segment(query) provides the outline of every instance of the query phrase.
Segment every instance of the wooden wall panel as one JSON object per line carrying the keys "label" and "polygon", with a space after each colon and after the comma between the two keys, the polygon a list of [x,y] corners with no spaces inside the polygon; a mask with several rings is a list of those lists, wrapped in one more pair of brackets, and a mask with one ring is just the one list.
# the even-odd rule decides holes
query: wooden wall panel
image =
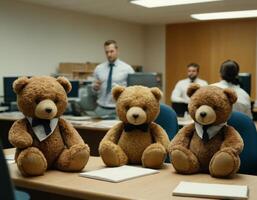
{"label": "wooden wall panel", "polygon": [[200,77],[206,80],[211,84],[220,80],[219,75],[219,69],[222,62],[228,59],[236,60],[240,65],[240,72],[248,72],[252,73],[252,98],[255,98],[256,89],[255,85],[256,63],[256,39],[257,35],[256,31],[257,19],[251,20],[235,20],[217,21],[193,23],[175,24],[167,25],[166,30],[166,103],[170,104],[170,95],[177,81],[186,77],[187,65],[188,63],[193,62],[200,64]]}

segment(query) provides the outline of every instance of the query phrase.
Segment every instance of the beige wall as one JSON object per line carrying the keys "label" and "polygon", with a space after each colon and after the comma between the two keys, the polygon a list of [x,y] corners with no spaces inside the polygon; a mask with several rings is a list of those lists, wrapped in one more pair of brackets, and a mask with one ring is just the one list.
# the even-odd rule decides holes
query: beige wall
{"label": "beige wall", "polygon": [[[50,74],[55,72],[59,62],[83,62],[87,61],[98,62],[103,62],[105,58],[102,46],[104,41],[108,39],[114,39],[118,41],[120,48],[120,58],[132,65],[144,65],[145,59],[144,43],[145,33],[145,26],[141,25],[118,21],[84,14],[29,4],[7,0],[0,0],[0,81],[2,81],[2,76],[15,75],[35,75]],[[0,82],[0,95],[3,94],[2,82]]]}
{"label": "beige wall", "polygon": [[[145,60],[145,65],[144,67],[145,71],[150,72],[157,72],[162,73],[163,79],[162,86],[163,84],[163,93],[165,90],[165,40],[165,25],[154,25],[152,26],[147,26],[145,29],[145,50],[144,54]],[[163,95],[163,100],[165,100],[165,95]]]}

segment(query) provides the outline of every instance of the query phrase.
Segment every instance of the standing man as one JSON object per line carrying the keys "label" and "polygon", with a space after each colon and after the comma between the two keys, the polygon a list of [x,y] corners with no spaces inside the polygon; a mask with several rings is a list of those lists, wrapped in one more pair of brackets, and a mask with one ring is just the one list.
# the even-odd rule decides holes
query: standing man
{"label": "standing man", "polygon": [[94,76],[93,91],[96,92],[98,97],[97,102],[98,105],[95,111],[97,115],[102,116],[106,115],[111,116],[115,116],[116,113],[115,108],[115,103],[112,97],[111,90],[116,85],[120,85],[127,86],[127,77],[129,73],[135,73],[132,67],[126,63],[118,59],[118,49],[117,42],[113,40],[109,40],[104,43],[104,48],[107,60],[107,62],[102,63],[97,66],[94,72]]}
{"label": "standing man", "polygon": [[198,64],[194,63],[190,63],[187,67],[187,74],[188,78],[178,81],[173,91],[172,90],[171,101],[174,102],[188,103],[190,98],[187,95],[187,90],[190,84],[192,83],[196,83],[200,85],[201,86],[205,86],[209,84],[204,80],[198,78],[199,70],[200,66]]}

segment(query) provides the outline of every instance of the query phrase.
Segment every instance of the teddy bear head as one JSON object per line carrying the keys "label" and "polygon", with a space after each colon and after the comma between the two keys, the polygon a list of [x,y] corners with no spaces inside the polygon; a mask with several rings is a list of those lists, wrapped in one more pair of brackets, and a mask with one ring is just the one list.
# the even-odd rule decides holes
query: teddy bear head
{"label": "teddy bear head", "polygon": [[121,121],[135,125],[140,125],[145,123],[149,123],[155,120],[158,115],[160,111],[160,104],[159,102],[162,96],[162,93],[157,87],[149,88],[142,86],[131,86],[126,88],[122,86],[117,86],[112,89],[113,98],[117,101],[116,106],[116,110],[117,114]]}
{"label": "teddy bear head", "polygon": [[217,125],[226,122],[230,116],[232,109],[233,104],[237,101],[237,96],[234,90],[228,88],[224,89],[214,86],[209,86],[201,87],[197,84],[191,84],[187,91],[187,95],[191,98],[188,107],[189,113],[193,120],[202,125]]}
{"label": "teddy bear head", "polygon": [[14,81],[13,85],[13,89],[17,96],[17,102],[19,110],[26,116],[29,117],[43,119],[52,119],[61,116],[64,112],[66,108],[67,104],[67,93],[71,91],[71,84],[66,78],[62,77],[55,78],[48,76],[34,76],[36,77],[29,78],[25,77],[21,77]]}

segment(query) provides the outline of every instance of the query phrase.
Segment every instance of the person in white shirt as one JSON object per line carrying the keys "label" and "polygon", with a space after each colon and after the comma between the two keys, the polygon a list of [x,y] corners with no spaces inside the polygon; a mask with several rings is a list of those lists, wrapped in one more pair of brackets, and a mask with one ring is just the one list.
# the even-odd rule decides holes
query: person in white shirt
{"label": "person in white shirt", "polygon": [[108,61],[98,65],[95,70],[93,74],[94,78],[93,87],[93,91],[97,93],[97,98],[98,96],[97,103],[98,105],[95,111],[97,115],[103,116],[104,115],[111,115],[115,116],[116,112],[115,111],[115,103],[112,97],[111,90],[116,85],[120,85],[127,86],[127,76],[131,73],[135,73],[132,67],[126,63],[118,59],[118,49],[117,42],[113,40],[109,40],[104,43],[104,48],[106,56]]}
{"label": "person in white shirt", "polygon": [[251,102],[250,97],[247,92],[240,88],[238,77],[238,74],[240,70],[239,65],[236,61],[230,60],[226,60],[228,61],[223,62],[220,68],[220,75],[222,79],[221,81],[213,84],[211,85],[217,86],[221,88],[232,88],[237,94],[237,101],[233,106],[233,110],[245,113],[247,115],[251,118],[252,118],[251,107]]}
{"label": "person in white shirt", "polygon": [[200,85],[201,86],[205,86],[209,84],[206,81],[199,78],[198,79],[199,70],[200,66],[198,64],[194,63],[190,63],[187,67],[187,74],[188,78],[178,81],[171,95],[171,101],[173,102],[188,103],[190,99],[187,95],[187,90],[190,84],[192,83],[196,83]]}

